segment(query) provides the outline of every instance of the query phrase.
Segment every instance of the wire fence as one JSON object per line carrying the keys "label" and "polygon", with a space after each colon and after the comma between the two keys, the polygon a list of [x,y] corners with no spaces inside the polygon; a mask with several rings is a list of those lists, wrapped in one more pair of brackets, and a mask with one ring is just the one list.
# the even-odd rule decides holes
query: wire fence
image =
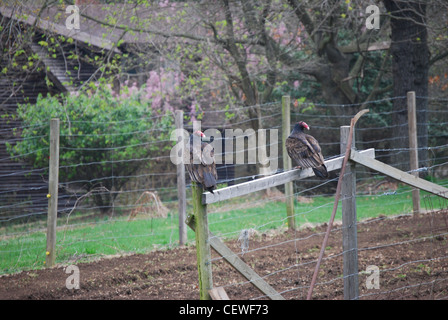
{"label": "wire fence", "polygon": [[[145,252],[162,247],[172,247],[178,245],[177,192],[176,167],[170,160],[170,149],[175,142],[167,139],[115,146],[107,143],[94,147],[61,143],[60,154],[93,152],[103,154],[103,160],[62,164],[60,172],[89,172],[89,177],[80,179],[67,174],[59,180],[57,254],[57,263],[72,263],[87,258],[96,258],[119,253]],[[412,189],[404,187],[380,174],[357,165],[357,213],[358,219],[360,294],[360,299],[410,298],[447,299],[448,204],[434,196],[423,194],[424,214],[418,216],[412,215]],[[268,282],[275,286],[278,292],[286,298],[301,299],[306,295],[317,256],[316,243],[324,236],[321,224],[328,221],[338,175],[334,172],[327,181],[312,178],[294,183],[295,218],[300,229],[284,233],[287,222],[284,191],[281,187],[251,196],[209,205],[209,227],[215,235],[232,242],[236,251]],[[1,171],[0,180],[11,182],[0,189],[1,273],[44,267],[46,217],[48,210],[48,167],[33,167],[22,160],[45,150],[37,149],[29,153],[1,156],[0,165],[21,161],[14,171]],[[311,128],[309,133],[318,139],[326,159],[340,156],[339,126],[349,124],[353,112],[362,106],[371,109],[357,124],[355,139],[356,149],[375,148],[376,159],[409,172],[409,147],[395,143],[409,138],[405,135],[395,137],[398,125],[393,123],[394,115],[407,110],[391,110],[393,101],[404,97],[396,97],[353,105],[329,105],[292,101],[291,124],[301,120],[307,122]],[[426,155],[419,165],[419,174],[448,187],[448,177],[448,99],[416,98],[428,101],[427,122],[417,124],[428,128],[419,138],[427,141],[427,146],[418,148],[420,154]],[[259,121],[264,129],[282,131],[281,103],[259,105],[260,119],[252,119],[246,115],[249,107],[202,112],[202,129],[250,129],[254,120]],[[315,290],[318,298],[339,297],[343,286],[341,228],[336,226],[331,233],[328,251],[321,268],[324,274],[320,277]],[[256,179],[264,175],[256,164],[232,162],[218,165],[220,187]],[[115,135],[123,135],[120,131],[61,135],[61,141],[77,138],[104,141]],[[16,144],[24,140],[19,133],[24,127],[0,129],[5,144]],[[266,142],[267,152],[278,150],[276,173],[282,172],[281,133],[276,140]],[[217,282],[231,294],[252,286],[240,278],[230,283],[221,283],[218,275]],[[116,157],[122,150],[150,150],[145,156],[133,157],[130,151],[126,157]],[[187,177],[187,210],[191,211],[190,183]],[[266,299],[255,289],[249,289],[251,299]],[[222,257],[213,257],[213,268],[221,269]],[[155,133],[144,131],[132,131],[124,135],[136,136]],[[375,287],[376,269],[368,266],[379,267],[380,287]],[[105,124],[111,129],[125,124],[117,121]],[[223,151],[222,157],[236,153],[233,149]],[[24,176],[30,183],[13,184]],[[49,139],[39,134],[27,140]],[[61,119],[61,126],[69,126],[72,122]],[[124,166],[137,168],[123,174]],[[256,150],[247,150],[246,159],[253,152],[258,152],[258,145]],[[194,242],[194,234],[189,230],[188,239]],[[48,127],[49,123],[40,123],[41,128]],[[185,128],[192,129],[187,122]]]}

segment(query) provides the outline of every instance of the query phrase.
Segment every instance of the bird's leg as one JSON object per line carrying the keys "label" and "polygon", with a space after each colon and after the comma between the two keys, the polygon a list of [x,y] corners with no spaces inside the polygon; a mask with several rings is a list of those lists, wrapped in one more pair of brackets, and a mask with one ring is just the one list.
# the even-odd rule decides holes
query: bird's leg
{"label": "bird's leg", "polygon": [[302,167],[301,166],[297,166],[292,169],[302,169]]}

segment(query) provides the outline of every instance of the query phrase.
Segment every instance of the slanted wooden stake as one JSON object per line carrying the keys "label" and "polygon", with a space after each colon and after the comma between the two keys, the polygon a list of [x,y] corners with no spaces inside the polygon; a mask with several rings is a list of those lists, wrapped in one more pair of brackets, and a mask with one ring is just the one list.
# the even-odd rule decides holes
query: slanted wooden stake
{"label": "slanted wooden stake", "polygon": [[213,300],[230,300],[228,296],[223,287],[218,287],[210,290],[209,291],[210,295]]}
{"label": "slanted wooden stake", "polygon": [[361,116],[369,111],[368,109],[364,109],[357,113],[354,118],[352,118],[351,122],[349,135],[343,163],[342,166],[338,182],[332,214],[330,219],[320,252],[318,260],[316,265],[307,297],[307,301],[311,299],[312,294],[317,277],[317,276],[326,246],[331,229],[333,224],[337,209],[342,185],[342,180],[344,176],[345,172],[345,168],[349,159],[353,135],[354,127],[356,123]]}

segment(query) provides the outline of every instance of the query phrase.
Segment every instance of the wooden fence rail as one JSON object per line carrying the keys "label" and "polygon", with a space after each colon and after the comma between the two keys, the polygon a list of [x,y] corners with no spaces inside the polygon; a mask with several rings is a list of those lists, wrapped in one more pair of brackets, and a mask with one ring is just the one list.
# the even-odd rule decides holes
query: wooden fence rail
{"label": "wooden fence rail", "polygon": [[[196,232],[196,239],[201,239],[202,243],[198,243],[198,270],[200,278],[200,299],[211,299],[209,291],[213,290],[212,271],[210,264],[210,253],[211,247],[219,254],[234,268],[268,297],[272,299],[284,299],[281,295],[253,270],[248,266],[220,240],[209,231],[206,217],[207,205],[234,198],[281,185],[286,185],[294,181],[314,176],[312,169],[293,169],[274,175],[216,190],[212,193],[204,192],[198,188],[193,188],[195,208],[187,223]],[[358,275],[356,199],[356,189],[355,164],[359,164],[386,175],[415,188],[427,191],[441,197],[448,198],[448,189],[405,172],[383,163],[375,159],[375,153],[374,149],[355,151],[354,145],[350,151],[349,161],[342,182],[341,194],[343,194],[342,209],[343,234],[342,238],[344,254],[344,299],[357,299],[359,290]],[[325,161],[328,172],[334,171],[342,168],[345,155]],[[345,151],[349,133],[349,127],[341,127],[341,151]],[[293,193],[287,196],[293,197]],[[287,216],[290,218],[290,211]]]}
{"label": "wooden fence rail", "polygon": [[[212,248],[226,260],[229,264],[262,292],[271,299],[284,299],[282,296],[253,270],[248,266],[220,240],[209,231],[206,216],[207,208],[207,204],[213,203],[230,199],[263,190],[297,180],[304,179],[315,175],[312,169],[293,169],[285,172],[217,190],[213,193],[205,192],[196,187],[193,188],[194,210],[194,214],[188,218],[187,224],[195,231],[196,239],[206,239],[199,243],[197,241],[197,250],[199,281],[200,299],[211,299],[209,291],[213,289],[212,272],[210,264],[210,248]],[[341,169],[344,157],[342,156],[324,162],[329,172]],[[374,149],[369,149],[360,152],[360,154],[367,158],[374,158]]]}
{"label": "wooden fence rail", "polygon": [[[293,169],[288,171],[239,184],[216,190],[215,189],[213,194],[209,192],[203,193],[202,202],[204,204],[209,204],[230,199],[266,189],[269,188],[278,186],[290,182],[314,176],[314,172],[309,168],[306,169]],[[341,168],[344,157],[342,156],[325,161],[325,165],[327,166],[327,171],[334,171]],[[374,158],[374,148],[359,152],[367,158]]]}
{"label": "wooden fence rail", "polygon": [[352,152],[350,159],[366,167],[376,171],[384,174],[394,179],[409,185],[416,188],[426,191],[435,195],[448,199],[448,189],[444,187],[423,179],[402,171],[384,163],[366,156],[359,152]]}

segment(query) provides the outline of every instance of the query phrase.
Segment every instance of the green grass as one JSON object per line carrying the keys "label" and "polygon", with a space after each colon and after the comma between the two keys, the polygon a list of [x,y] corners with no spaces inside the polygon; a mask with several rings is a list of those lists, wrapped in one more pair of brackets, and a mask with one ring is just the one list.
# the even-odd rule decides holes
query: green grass
{"label": "green grass", "polygon": [[[146,252],[159,247],[169,246],[178,242],[178,218],[171,215],[167,218],[139,219],[127,222],[127,217],[90,223],[84,223],[76,225],[58,226],[56,240],[57,262],[63,262],[86,258],[98,257],[108,255]],[[4,237],[0,243],[0,253],[1,257],[0,268],[0,274],[18,271],[18,270],[40,268],[45,266],[46,236],[45,231],[23,233],[16,236]],[[192,231],[188,236],[194,238]],[[60,219],[63,223],[65,224],[65,219]]]}
{"label": "green grass", "polygon": [[[246,229],[253,228],[260,231],[287,226],[286,207],[284,202],[264,202],[260,200],[260,204],[256,204],[251,208],[237,209],[226,212],[222,212],[212,213],[209,217],[209,226],[211,231],[222,236],[234,237],[238,235],[241,229]],[[404,187],[397,190],[396,194],[388,195],[364,196],[357,196],[357,214],[358,220],[385,215],[395,215],[412,212],[411,188]],[[318,196],[308,198],[312,203],[300,203],[295,200],[295,211],[296,225],[299,226],[306,224],[319,224],[329,221],[334,205],[334,197],[326,197]],[[335,219],[337,221],[342,219],[341,204],[339,201],[338,208]]]}
{"label": "green grass", "polygon": [[[111,255],[131,253],[143,253],[159,248],[178,246],[178,216],[171,211],[166,218],[148,218],[143,216],[132,221],[127,221],[127,216],[111,218],[85,217],[79,222],[83,215],[74,213],[69,220],[62,218],[58,220],[57,243],[57,263],[65,263]],[[272,201],[262,198],[258,195],[251,196],[211,205],[208,209],[209,228],[212,232],[225,238],[237,238],[241,230],[252,228],[260,232],[287,226],[287,221],[285,203]],[[45,222],[41,221],[20,226],[11,226],[0,230],[0,274],[16,272],[22,270],[44,268],[46,245]],[[358,220],[385,215],[395,215],[412,212],[411,188],[405,186],[399,188],[393,195],[357,195],[357,212]],[[302,203],[295,201],[295,215],[297,227],[307,223],[316,224],[328,222],[333,208],[334,197],[315,196],[311,198],[311,203]],[[194,233],[188,229],[188,240],[194,244]],[[341,220],[341,204],[339,203],[336,220]],[[425,209],[423,198],[426,193],[421,191],[422,208]]]}

